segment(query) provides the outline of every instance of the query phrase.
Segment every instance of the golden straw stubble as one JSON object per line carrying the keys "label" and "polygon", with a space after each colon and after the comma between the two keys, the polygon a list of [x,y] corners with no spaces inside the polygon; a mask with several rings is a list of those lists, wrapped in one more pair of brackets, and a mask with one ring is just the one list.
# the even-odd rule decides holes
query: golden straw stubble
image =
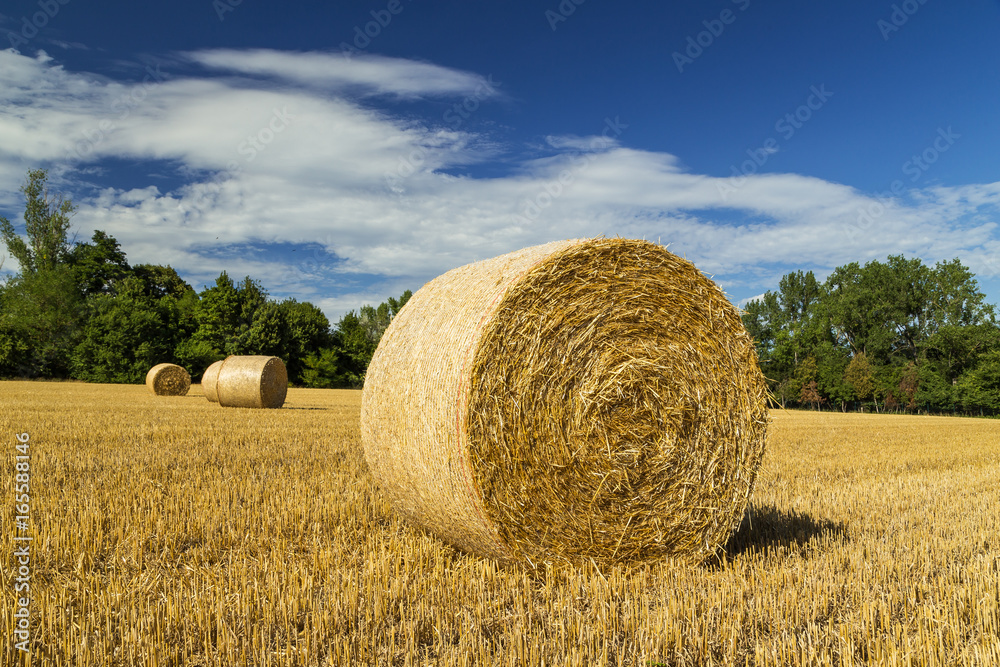
{"label": "golden straw stubble", "polygon": [[247,355],[245,356],[229,356],[223,363],[218,372],[216,388],[219,405],[226,407],[273,408],[281,408],[286,397],[288,381],[286,367],[280,358],[263,355]]}
{"label": "golden straw stubble", "polygon": [[767,421],[766,386],[752,342],[725,293],[687,261],[650,242],[622,239],[558,241],[456,269],[425,285],[392,321],[368,369],[362,406],[362,438],[369,467],[401,514],[461,549],[510,561],[628,562],[668,556],[699,560],[716,551],[739,523],[750,496],[763,453]]}
{"label": "golden straw stubble", "polygon": [[169,363],[161,363],[151,368],[148,372],[146,378],[146,385],[153,394],[159,396],[183,396],[187,394],[190,388],[191,380],[189,373],[181,366]]}

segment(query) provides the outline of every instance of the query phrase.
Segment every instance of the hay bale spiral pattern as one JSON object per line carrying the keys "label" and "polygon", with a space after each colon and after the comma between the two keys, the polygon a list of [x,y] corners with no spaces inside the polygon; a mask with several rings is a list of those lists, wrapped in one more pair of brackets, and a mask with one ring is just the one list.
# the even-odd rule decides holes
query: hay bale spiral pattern
{"label": "hay bale spiral pattern", "polygon": [[362,405],[362,438],[369,467],[400,513],[459,548],[506,561],[534,563],[545,560],[627,562],[671,555],[698,561],[715,552],[739,522],[751,493],[763,452],[767,418],[765,382],[738,313],[719,288],[688,262],[650,242],[619,239],[559,241],[451,270],[418,290],[388,328],[368,369]]}
{"label": "hay bale spiral pattern", "polygon": [[148,372],[146,378],[146,385],[153,394],[159,396],[183,396],[187,394],[190,388],[191,380],[189,373],[181,366],[169,363],[161,363],[151,368]]}

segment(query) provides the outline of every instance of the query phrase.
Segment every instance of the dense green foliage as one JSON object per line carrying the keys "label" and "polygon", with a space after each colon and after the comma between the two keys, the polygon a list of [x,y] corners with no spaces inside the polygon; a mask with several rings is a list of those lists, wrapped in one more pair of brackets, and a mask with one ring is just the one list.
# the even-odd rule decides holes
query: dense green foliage
{"label": "dense green foliage", "polygon": [[747,304],[743,317],[744,325],[755,340],[761,364],[777,402],[816,408],[893,410],[989,414],[1000,412],[1000,332],[992,305],[987,304],[973,274],[956,259],[929,267],[919,260],[890,255],[886,262],[852,263],[838,268],[821,284],[810,271],[784,275],[777,290]]}
{"label": "dense green foliage", "polygon": [[97,230],[89,242],[69,243],[68,236],[72,203],[47,194],[45,170],[32,170],[24,188],[27,241],[18,235],[9,220],[0,217],[0,234],[9,254],[19,261],[21,272],[0,286],[0,377],[71,378],[93,382],[142,383],[150,367],[161,362],[177,363],[187,368],[196,382],[207,365],[228,355],[265,354],[283,358],[292,383],[315,387],[354,387],[362,385],[366,368],[386,326],[412,294],[407,290],[401,297],[345,315],[335,327],[315,305],[290,299],[273,301],[260,283],[248,277],[236,284],[224,271],[212,286],[197,294],[171,267],[147,264],[131,266],[115,238]]}

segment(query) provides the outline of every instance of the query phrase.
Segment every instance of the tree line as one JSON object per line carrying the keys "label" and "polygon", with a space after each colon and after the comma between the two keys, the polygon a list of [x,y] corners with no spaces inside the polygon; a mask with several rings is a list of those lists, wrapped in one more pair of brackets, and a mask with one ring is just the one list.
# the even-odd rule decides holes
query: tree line
{"label": "tree line", "polygon": [[[359,387],[384,330],[412,293],[348,313],[333,326],[315,305],[290,299],[274,301],[260,283],[248,276],[237,282],[223,271],[213,285],[197,292],[169,266],[130,263],[115,238],[97,230],[88,242],[69,241],[71,201],[49,195],[45,170],[31,170],[24,185],[26,239],[19,236],[10,221],[0,216],[0,237],[21,271],[0,285],[0,377],[68,378],[94,382],[141,383],[150,367],[163,361],[181,364],[198,380],[208,364],[232,354],[267,354],[284,359],[292,383],[309,387]],[[741,319],[756,345],[759,360],[775,401],[781,405],[844,410],[909,411],[991,414],[1000,413],[1000,327],[973,274],[957,259],[928,266],[918,259],[890,256],[886,262],[841,265],[822,283],[810,272],[795,271],[782,277],[778,288],[747,304]]]}
{"label": "tree line", "polygon": [[97,230],[89,241],[76,243],[69,241],[70,219],[75,207],[69,200],[48,194],[46,170],[31,170],[24,186],[26,239],[18,235],[8,219],[0,217],[0,235],[8,253],[20,263],[20,271],[0,286],[0,377],[59,378],[112,383],[142,383],[150,367],[166,361],[184,366],[197,382],[206,366],[229,355],[260,354],[278,356],[285,362],[291,383],[309,387],[358,387],[385,328],[410,297],[410,290],[377,306],[368,305],[344,315],[333,327],[320,309],[308,302],[271,299],[261,283],[248,277],[237,283],[223,271],[213,285],[197,292],[169,266],[149,264],[131,265],[115,238]]}
{"label": "tree line", "polygon": [[926,266],[920,259],[891,256],[884,262],[852,263],[836,268],[822,284],[811,272],[796,271],[782,277],[777,291],[769,291],[746,305],[742,322],[755,341],[760,362],[775,400],[783,406],[792,405],[822,409],[928,412],[935,413],[996,414],[1000,409],[1000,333],[993,305],[986,303],[974,274],[957,259]]}

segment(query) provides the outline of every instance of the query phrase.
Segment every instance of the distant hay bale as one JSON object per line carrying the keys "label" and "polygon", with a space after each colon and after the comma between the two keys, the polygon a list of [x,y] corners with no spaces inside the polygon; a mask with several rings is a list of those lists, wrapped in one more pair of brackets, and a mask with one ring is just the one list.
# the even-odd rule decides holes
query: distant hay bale
{"label": "distant hay bale", "polygon": [[399,514],[461,549],[510,562],[556,561],[614,563],[673,556],[697,562],[716,552],[739,523],[751,493],[763,453],[767,421],[766,386],[751,339],[724,293],[691,263],[650,242],[621,239],[557,241],[454,269],[423,286],[387,328],[367,372],[362,400],[361,435],[368,465]]}
{"label": "distant hay bale", "polygon": [[218,372],[216,390],[219,404],[225,407],[280,408],[283,404],[286,397],[288,381],[286,368],[282,360],[277,357],[262,355],[230,356],[223,363]]}
{"label": "distant hay bale", "polygon": [[207,368],[203,374],[201,384],[206,398],[211,402],[218,402],[218,398],[217,383],[220,370],[225,360],[220,360],[213,363]]}
{"label": "distant hay bale", "polygon": [[183,396],[187,394],[190,388],[191,380],[189,373],[181,366],[169,363],[161,363],[151,368],[148,372],[146,378],[146,385],[153,394],[159,396]]}

